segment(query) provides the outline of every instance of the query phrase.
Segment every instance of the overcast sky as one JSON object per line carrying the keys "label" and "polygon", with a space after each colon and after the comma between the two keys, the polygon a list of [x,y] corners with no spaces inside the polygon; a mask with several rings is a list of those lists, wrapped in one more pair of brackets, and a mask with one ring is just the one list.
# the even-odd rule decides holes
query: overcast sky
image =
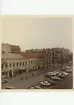
{"label": "overcast sky", "polygon": [[53,17],[38,17],[34,16],[36,17],[31,16],[33,17],[18,16],[14,17],[16,16],[6,17],[6,15],[3,19],[3,30],[2,41],[3,43],[7,43],[15,45],[19,45],[21,48],[21,50],[24,50],[34,48],[45,48],[60,47],[64,47],[69,49],[72,50],[72,20],[71,18],[63,17],[59,18],[61,17],[55,18],[57,17],[51,18]]}

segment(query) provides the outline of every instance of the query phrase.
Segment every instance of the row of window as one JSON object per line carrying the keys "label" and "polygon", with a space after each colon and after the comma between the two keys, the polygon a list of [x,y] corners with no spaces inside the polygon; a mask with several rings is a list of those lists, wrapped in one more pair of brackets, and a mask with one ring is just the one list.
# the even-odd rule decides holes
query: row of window
{"label": "row of window", "polygon": [[38,61],[33,60],[29,60],[29,64],[36,63]]}
{"label": "row of window", "polygon": [[[24,66],[24,62],[20,63],[22,62],[18,63],[12,63],[14,64],[10,63],[9,62],[9,67],[13,67],[17,66],[17,68],[20,64],[20,66]],[[7,62],[5,65],[6,69],[8,66]],[[27,65],[27,62],[25,62],[25,65]]]}
{"label": "row of window", "polygon": [[[18,63],[12,63],[14,64],[10,63],[9,62],[9,67],[15,67],[16,65],[16,67],[20,66],[24,66],[24,64],[27,65],[27,62],[23,63],[25,62],[22,62]],[[35,61],[30,60],[29,63],[30,64],[32,64],[34,62],[35,64]],[[1,66],[5,66],[7,69],[8,65],[7,63],[4,65]]]}

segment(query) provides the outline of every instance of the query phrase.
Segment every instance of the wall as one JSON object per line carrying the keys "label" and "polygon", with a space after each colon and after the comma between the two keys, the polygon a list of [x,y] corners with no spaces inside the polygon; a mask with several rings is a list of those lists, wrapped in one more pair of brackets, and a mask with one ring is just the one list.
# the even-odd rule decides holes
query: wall
{"label": "wall", "polygon": [[7,53],[11,52],[10,46],[7,44],[2,43],[2,51],[6,52]]}

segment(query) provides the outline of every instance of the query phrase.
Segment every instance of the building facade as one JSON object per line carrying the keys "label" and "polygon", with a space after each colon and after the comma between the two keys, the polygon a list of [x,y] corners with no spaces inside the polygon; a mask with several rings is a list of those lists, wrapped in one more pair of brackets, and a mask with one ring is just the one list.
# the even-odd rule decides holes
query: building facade
{"label": "building facade", "polygon": [[22,52],[19,46],[12,45],[8,44],[4,44],[3,42],[2,47],[2,52],[1,61],[2,75],[6,76],[11,77],[20,73],[24,72],[28,72],[34,70],[36,70],[42,68],[44,69],[45,67],[48,68],[51,66],[57,65],[60,64],[68,63],[71,59],[72,61],[72,58],[73,54],[67,49],[61,48],[43,49],[37,49],[33,50],[35,49],[24,51],[26,52]]}
{"label": "building facade", "polygon": [[2,53],[20,53],[21,51],[20,47],[15,45],[13,45],[6,43],[8,44],[2,43]]}
{"label": "building facade", "polygon": [[21,53],[19,45],[18,47],[14,45],[13,44],[14,49],[13,47],[12,49],[12,45],[6,44],[7,45],[3,44],[2,47],[2,51],[1,62],[2,76],[5,77],[3,76],[10,77],[20,74],[19,73],[25,72],[29,72],[29,71],[38,69],[39,65],[39,59],[35,57],[32,58],[32,56],[30,57],[22,55],[22,51]]}

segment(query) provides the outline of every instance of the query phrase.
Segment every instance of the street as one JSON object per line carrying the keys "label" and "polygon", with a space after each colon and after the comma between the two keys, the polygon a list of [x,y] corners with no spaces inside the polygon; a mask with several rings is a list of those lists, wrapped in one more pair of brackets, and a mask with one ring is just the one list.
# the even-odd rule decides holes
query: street
{"label": "street", "polygon": [[[2,89],[5,89],[5,87],[10,86],[15,87],[17,89],[27,89],[31,87],[32,86],[38,85],[40,82],[44,80],[44,77],[45,73],[49,72],[50,71],[60,71],[60,68],[50,68],[48,69],[47,69],[43,70],[45,69],[39,70],[37,70],[26,73],[28,72],[26,72],[19,75],[10,79],[9,80],[7,83],[2,84]],[[47,88],[46,87],[43,89],[72,89],[73,87],[73,74],[72,73],[68,73],[70,74],[65,78],[64,78],[60,81],[56,81],[56,84],[55,85],[51,85],[51,86]],[[23,77],[23,80],[20,78]],[[31,75],[34,74],[34,76]]]}

